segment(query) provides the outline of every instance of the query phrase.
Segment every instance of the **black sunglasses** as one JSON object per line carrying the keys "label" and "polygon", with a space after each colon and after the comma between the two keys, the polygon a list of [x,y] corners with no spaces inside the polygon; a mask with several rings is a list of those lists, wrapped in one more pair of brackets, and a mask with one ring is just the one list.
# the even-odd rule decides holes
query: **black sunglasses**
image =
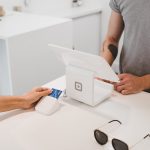
{"label": "black sunglasses", "polygon": [[[108,138],[107,134],[106,134],[98,129],[97,129],[95,130],[94,131],[94,136],[96,140],[100,145],[104,145],[108,142]],[[118,139],[113,138],[112,141],[112,145],[114,149],[115,150],[129,150],[129,146],[124,142]],[[144,139],[147,139],[145,138],[150,137],[150,134],[147,134],[147,135],[135,144],[134,147],[136,145]],[[118,120],[111,120],[113,121],[109,121],[108,124],[114,122],[118,122],[121,126],[122,123]]]}

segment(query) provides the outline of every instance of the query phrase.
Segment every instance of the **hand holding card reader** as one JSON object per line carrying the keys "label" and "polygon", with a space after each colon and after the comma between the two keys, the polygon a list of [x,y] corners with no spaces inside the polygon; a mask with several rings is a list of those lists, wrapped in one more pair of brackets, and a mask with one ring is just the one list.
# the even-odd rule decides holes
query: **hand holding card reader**
{"label": "hand holding card reader", "polygon": [[59,98],[62,93],[62,91],[57,89],[52,88],[52,93],[47,96],[41,98],[41,99],[38,103],[35,108],[35,110],[42,114],[46,115],[50,115],[57,111],[59,108],[60,107]]}

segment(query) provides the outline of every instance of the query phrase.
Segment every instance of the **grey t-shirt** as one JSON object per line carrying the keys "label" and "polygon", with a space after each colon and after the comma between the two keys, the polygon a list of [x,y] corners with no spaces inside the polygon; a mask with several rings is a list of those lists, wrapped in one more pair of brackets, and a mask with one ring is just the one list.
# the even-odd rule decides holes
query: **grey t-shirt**
{"label": "grey t-shirt", "polygon": [[124,23],[124,38],[122,50],[120,58],[120,72],[123,73],[130,73],[138,76],[142,76],[148,74],[150,74],[150,0],[110,0],[110,5],[111,9],[118,13],[122,15]]}

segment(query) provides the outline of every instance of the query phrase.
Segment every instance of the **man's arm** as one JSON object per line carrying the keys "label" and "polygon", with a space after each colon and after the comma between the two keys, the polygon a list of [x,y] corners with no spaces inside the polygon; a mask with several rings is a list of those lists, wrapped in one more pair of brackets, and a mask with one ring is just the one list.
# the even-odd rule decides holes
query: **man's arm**
{"label": "man's arm", "polygon": [[150,89],[150,74],[146,75],[142,77],[143,79],[143,84],[144,90]]}
{"label": "man's arm", "polygon": [[51,92],[52,91],[47,88],[38,88],[34,89],[26,94],[22,96],[0,96],[0,112],[7,111],[15,109],[27,109],[32,107],[36,102],[40,100],[40,98],[47,95],[51,93]]}
{"label": "man's arm", "polygon": [[118,47],[119,41],[121,36],[124,29],[124,24],[123,19],[121,15],[122,14],[117,13],[114,11],[112,11],[109,23],[108,30],[105,40],[103,43],[103,46],[101,52],[102,52],[101,54],[111,66],[112,64],[115,59],[109,49],[109,46],[110,44],[115,46]]}
{"label": "man's arm", "polygon": [[[124,24],[122,16],[118,13],[114,11],[112,11],[109,23],[108,31],[104,42],[103,45],[102,50],[102,54],[101,54],[111,66],[114,60],[115,60],[114,56],[113,56],[111,51],[109,50],[109,46],[110,44],[115,46],[118,47],[119,41],[121,36],[124,29]],[[150,74],[140,77],[130,74],[120,74],[119,76],[120,82],[115,85],[115,89],[119,92],[125,95],[135,93],[137,93],[144,90],[150,89]]]}

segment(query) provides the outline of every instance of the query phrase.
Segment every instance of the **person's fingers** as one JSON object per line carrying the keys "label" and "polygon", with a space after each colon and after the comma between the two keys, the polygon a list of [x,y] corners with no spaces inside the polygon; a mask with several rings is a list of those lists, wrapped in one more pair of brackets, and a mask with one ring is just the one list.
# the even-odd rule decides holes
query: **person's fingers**
{"label": "person's fingers", "polygon": [[126,95],[131,94],[134,93],[129,90],[123,90],[122,89],[121,94]]}
{"label": "person's fingers", "polygon": [[121,94],[126,95],[130,94],[130,91],[126,90],[123,90],[122,89]]}
{"label": "person's fingers", "polygon": [[125,85],[117,86],[116,85],[116,89],[119,93],[120,92],[123,90],[127,90],[128,89],[129,91],[130,87],[130,84],[123,84]]}
{"label": "person's fingers", "polygon": [[36,92],[41,91],[42,87],[35,87],[31,90],[34,92]]}
{"label": "person's fingers", "polygon": [[121,86],[125,84],[127,84],[127,80],[125,79],[121,80],[120,82],[116,83],[116,86]]}
{"label": "person's fingers", "polygon": [[47,90],[46,90],[39,92],[39,94],[42,98],[42,96],[46,96],[50,94],[50,93],[53,91],[49,89]]}
{"label": "person's fingers", "polygon": [[42,87],[41,91],[42,89],[42,91],[47,90],[48,90],[50,89],[46,87]]}
{"label": "person's fingers", "polygon": [[126,76],[127,78],[127,74],[119,74],[118,76],[120,80],[123,80]]}
{"label": "person's fingers", "polygon": [[95,77],[96,80],[98,80],[102,81],[102,78],[98,77]]}
{"label": "person's fingers", "polygon": [[126,88],[126,86],[124,85],[120,86],[117,86],[116,89],[119,93],[120,92]]}
{"label": "person's fingers", "polygon": [[49,88],[43,87],[37,87],[33,89],[33,91],[40,92],[47,90],[49,90]]}
{"label": "person's fingers", "polygon": [[101,81],[109,83],[110,81],[103,79],[99,77],[95,77],[95,79]]}
{"label": "person's fingers", "polygon": [[120,82],[116,83],[118,87],[119,86],[129,83],[127,82],[129,82],[129,78],[128,78],[127,74],[120,74]]}
{"label": "person's fingers", "polygon": [[117,84],[114,84],[114,90],[117,90]]}
{"label": "person's fingers", "polygon": [[103,79],[99,77],[95,77],[95,79],[101,81],[111,84],[113,84],[113,85],[117,83],[112,81],[111,81],[104,79]]}

